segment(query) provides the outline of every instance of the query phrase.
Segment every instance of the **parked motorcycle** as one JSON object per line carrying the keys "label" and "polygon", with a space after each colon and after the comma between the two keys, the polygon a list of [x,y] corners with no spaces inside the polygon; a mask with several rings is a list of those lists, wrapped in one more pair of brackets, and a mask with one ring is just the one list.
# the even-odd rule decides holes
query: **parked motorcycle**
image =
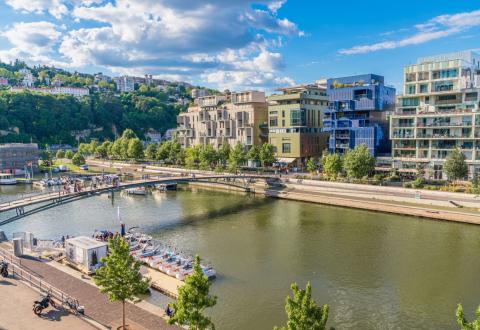
{"label": "parked motorcycle", "polygon": [[8,277],[8,263],[4,260],[0,262],[0,272],[3,277]]}
{"label": "parked motorcycle", "polygon": [[40,316],[43,310],[47,308],[51,305],[52,307],[56,308],[56,305],[50,293],[49,293],[45,296],[43,296],[41,300],[37,301],[34,302],[33,308],[33,312],[38,316]]}

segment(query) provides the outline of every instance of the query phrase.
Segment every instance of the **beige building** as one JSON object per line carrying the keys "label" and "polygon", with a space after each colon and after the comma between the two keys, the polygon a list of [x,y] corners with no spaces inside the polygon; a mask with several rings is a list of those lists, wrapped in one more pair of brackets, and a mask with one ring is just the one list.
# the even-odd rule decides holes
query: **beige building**
{"label": "beige building", "polygon": [[313,157],[319,157],[323,150],[327,148],[328,133],[322,132],[322,127],[324,112],[329,103],[325,86],[318,85],[304,85],[288,88],[279,89],[283,94],[274,94],[268,97],[269,137],[269,141],[275,148],[278,162],[285,164],[293,164],[302,168],[308,158]]}
{"label": "beige building", "polygon": [[446,159],[454,148],[460,148],[465,156],[468,164],[470,178],[475,172],[480,174],[480,115],[479,111],[480,97],[480,55],[472,52],[468,51],[419,59],[417,64],[406,66],[404,70],[404,95],[398,97],[398,104],[394,115],[390,119],[390,137],[392,141],[392,152],[394,167],[403,172],[410,172],[415,173],[417,164],[423,164],[429,176],[435,179],[447,179],[443,168]]}
{"label": "beige building", "polygon": [[178,127],[175,132],[176,137],[183,147],[210,144],[217,148],[226,143],[233,146],[240,142],[248,148],[254,145],[260,145],[266,141],[267,127],[267,106],[265,94],[257,91],[235,92],[224,91],[225,93],[218,95],[209,95],[197,98],[192,106],[189,107],[187,112],[181,113],[177,118]]}

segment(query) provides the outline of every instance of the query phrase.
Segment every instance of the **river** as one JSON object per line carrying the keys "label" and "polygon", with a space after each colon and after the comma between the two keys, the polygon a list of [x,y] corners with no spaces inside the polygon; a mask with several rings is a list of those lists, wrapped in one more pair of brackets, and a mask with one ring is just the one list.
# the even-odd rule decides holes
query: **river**
{"label": "river", "polygon": [[[146,197],[115,194],[115,206],[107,196],[95,197],[60,206],[28,217],[0,228],[10,236],[15,231],[31,231],[39,238],[58,238],[64,235],[91,235],[95,229],[119,230],[116,207],[120,206],[122,218],[128,227],[136,226],[165,242],[192,253],[197,253],[212,263],[220,275],[212,284],[212,293],[218,296],[218,305],[210,312],[218,329],[270,329],[285,322],[284,302],[291,283],[296,282],[303,287],[310,280],[317,302],[330,304],[329,325],[340,329],[456,329],[455,312],[457,303],[462,302],[468,316],[472,318],[480,299],[479,275],[480,271],[480,227],[469,225],[428,220],[297,202],[256,197],[244,194],[195,190],[158,193]],[[29,187],[2,187],[0,196],[5,200]],[[156,302],[155,295],[150,300]]]}

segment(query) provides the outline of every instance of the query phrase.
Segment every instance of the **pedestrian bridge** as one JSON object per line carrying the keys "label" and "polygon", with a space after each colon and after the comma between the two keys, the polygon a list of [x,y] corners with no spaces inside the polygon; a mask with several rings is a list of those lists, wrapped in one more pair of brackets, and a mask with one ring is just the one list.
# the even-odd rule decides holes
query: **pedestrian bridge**
{"label": "pedestrian bridge", "polygon": [[250,193],[252,184],[259,180],[276,180],[276,177],[261,175],[202,175],[174,176],[146,175],[143,179],[121,182],[117,185],[102,186],[95,189],[91,188],[77,192],[63,193],[59,188],[59,192],[49,192],[21,198],[0,204],[0,220],[0,226],[4,225],[32,214],[36,213],[67,203],[86,198],[103,194],[130,188],[176,182],[190,182],[194,181],[203,182],[213,182],[220,184],[238,187]]}

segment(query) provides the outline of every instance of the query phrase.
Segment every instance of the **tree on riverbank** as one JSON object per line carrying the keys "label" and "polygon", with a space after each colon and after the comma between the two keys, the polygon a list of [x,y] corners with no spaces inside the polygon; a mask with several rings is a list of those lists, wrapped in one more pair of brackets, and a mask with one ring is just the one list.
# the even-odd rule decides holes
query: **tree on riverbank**
{"label": "tree on riverbank", "polygon": [[177,301],[173,303],[174,314],[169,320],[169,324],[177,324],[181,326],[187,325],[191,330],[215,329],[214,325],[210,318],[204,315],[203,313],[206,308],[212,307],[216,304],[217,298],[209,294],[210,282],[201,269],[199,256],[195,256],[194,272],[185,280],[185,285],[179,288]]}
{"label": "tree on riverbank", "polygon": [[85,159],[83,155],[79,153],[77,153],[73,156],[72,160],[72,164],[76,166],[80,166],[85,164]]}
{"label": "tree on riverbank", "polygon": [[109,255],[101,259],[105,265],[98,269],[94,278],[95,283],[100,287],[100,291],[107,294],[110,301],[118,301],[122,302],[122,309],[123,313],[122,322],[123,326],[122,329],[126,329],[125,316],[125,308],[126,300],[133,300],[135,296],[146,292],[149,287],[149,279],[145,279],[140,272],[140,268],[141,264],[130,255],[129,246],[124,238],[119,236],[109,241]]}
{"label": "tree on riverbank", "polygon": [[466,162],[466,157],[459,148],[455,148],[447,158],[445,163],[444,168],[449,180],[454,181],[460,180],[465,178],[468,174],[468,166]]}
{"label": "tree on riverbank", "polygon": [[239,141],[232,150],[231,150],[229,158],[229,171],[233,173],[236,173],[240,165],[241,166],[246,160],[246,154],[244,150],[244,147]]}
{"label": "tree on riverbank", "polygon": [[346,154],[344,158],[344,168],[347,173],[348,177],[356,179],[360,179],[370,174],[374,170],[375,164],[375,158],[370,152],[366,145],[362,143],[362,145],[357,146],[353,149],[349,150]]}
{"label": "tree on riverbank", "polygon": [[59,159],[65,158],[65,151],[61,149],[59,149],[56,154],[56,158]]}
{"label": "tree on riverbank", "polygon": [[291,286],[293,293],[293,297],[287,296],[285,309],[288,318],[287,321],[287,325],[281,328],[275,327],[274,330],[322,330],[326,329],[326,324],[328,319],[329,309],[328,305],[317,306],[316,302],[311,296],[311,286],[308,281],[305,291],[304,289],[299,289],[298,285],[294,282]]}
{"label": "tree on riverbank", "polygon": [[314,158],[309,158],[306,164],[307,169],[313,176],[315,173],[319,168],[318,161]]}
{"label": "tree on riverbank", "polygon": [[480,306],[477,308],[476,313],[477,319],[471,322],[468,322],[464,314],[462,305],[460,304],[459,303],[456,312],[456,314],[457,322],[461,328],[461,330],[480,330]]}
{"label": "tree on riverbank", "polygon": [[343,162],[341,156],[337,154],[331,154],[327,153],[322,157],[323,171],[327,177],[336,180],[338,176],[342,170],[343,166]]}

